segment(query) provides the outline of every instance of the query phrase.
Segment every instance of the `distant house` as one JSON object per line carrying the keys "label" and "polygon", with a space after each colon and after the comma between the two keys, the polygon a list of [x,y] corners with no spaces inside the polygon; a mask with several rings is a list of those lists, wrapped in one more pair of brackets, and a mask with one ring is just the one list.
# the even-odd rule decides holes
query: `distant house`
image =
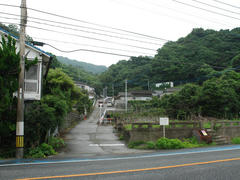
{"label": "distant house", "polygon": [[[147,101],[145,100],[150,100],[152,99],[152,95],[153,95],[152,91],[138,90],[140,91],[132,91],[128,92],[127,97],[128,101],[131,100],[142,100]],[[125,100],[125,92],[119,92],[118,97],[121,100]]]}
{"label": "distant house", "polygon": [[75,82],[75,85],[80,88],[87,91],[89,95],[89,99],[94,99],[96,94],[95,91],[95,89],[83,83],[79,82]]}
{"label": "distant house", "polygon": [[170,88],[174,87],[174,83],[172,82],[163,82],[159,83],[156,83],[155,85],[157,88],[162,87],[169,87]]}
{"label": "distant house", "polygon": [[[25,81],[24,95],[24,99],[27,100],[40,100],[41,96],[42,84],[43,77],[46,77],[49,67],[51,59],[51,55],[34,46],[29,43],[25,42],[25,54],[27,59],[29,60],[33,60],[36,58],[38,59],[38,63],[30,67],[29,71],[25,71],[25,78],[24,83]],[[3,36],[7,37],[9,35],[15,39],[16,41],[17,51],[19,51],[19,38],[13,35],[5,30],[1,28],[0,29],[0,36],[4,35]],[[17,93],[13,94],[17,96]],[[0,42],[2,38],[0,37]]]}

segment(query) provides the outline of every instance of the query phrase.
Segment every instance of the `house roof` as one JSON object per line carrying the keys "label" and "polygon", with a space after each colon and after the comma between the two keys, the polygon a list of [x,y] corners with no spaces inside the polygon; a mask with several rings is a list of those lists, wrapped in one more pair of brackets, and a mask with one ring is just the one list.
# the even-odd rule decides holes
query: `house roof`
{"label": "house roof", "polygon": [[[37,47],[32,45],[31,43],[27,42],[25,42],[25,45],[32,49],[33,49],[39,52],[48,57],[52,57],[50,56],[52,55],[42,50]],[[0,31],[1,31],[5,34],[9,35],[14,38],[14,39],[19,40],[19,37],[16,36],[11,33],[0,27]]]}

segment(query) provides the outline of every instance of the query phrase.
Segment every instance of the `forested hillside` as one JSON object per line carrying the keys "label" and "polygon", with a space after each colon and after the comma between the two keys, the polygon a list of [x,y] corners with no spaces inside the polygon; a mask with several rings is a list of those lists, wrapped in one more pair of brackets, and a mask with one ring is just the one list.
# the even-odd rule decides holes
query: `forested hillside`
{"label": "forested hillside", "polygon": [[193,30],[190,34],[183,38],[181,38],[175,42],[168,42],[161,48],[158,51],[154,58],[144,57],[133,57],[127,61],[123,60],[114,65],[110,66],[107,71],[101,74],[100,79],[104,86],[111,87],[113,83],[118,89],[119,91],[124,89],[124,80],[128,78],[128,86],[131,88],[144,89],[148,89],[148,80],[151,87],[155,83],[169,81],[173,81],[177,84],[184,84],[188,82],[197,82],[201,84],[204,81],[213,77],[219,77],[222,73],[230,70],[234,70],[238,71],[240,63],[240,28],[236,28],[232,30],[222,30],[218,31],[212,30],[205,30],[201,28],[193,29]]}
{"label": "forested hillside", "polygon": [[94,74],[98,74],[103,72],[107,70],[107,67],[105,66],[100,65],[96,65],[88,63],[75,60],[70,59],[66,57],[58,56],[57,55],[57,59],[62,63],[68,65],[70,65],[83,68],[86,72],[90,72]]}
{"label": "forested hillside", "polygon": [[72,78],[72,80],[79,82],[81,82],[91,86],[95,88],[96,93],[99,94],[101,90],[101,86],[102,87],[98,77],[99,76],[90,72],[86,72],[82,67],[71,64],[67,64],[61,63],[55,55],[51,64],[51,68],[61,68],[64,73],[65,73]]}

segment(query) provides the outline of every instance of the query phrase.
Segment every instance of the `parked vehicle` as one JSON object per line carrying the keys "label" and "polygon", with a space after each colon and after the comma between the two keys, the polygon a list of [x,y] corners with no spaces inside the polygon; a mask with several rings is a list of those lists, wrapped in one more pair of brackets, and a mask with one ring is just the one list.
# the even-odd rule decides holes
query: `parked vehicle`
{"label": "parked vehicle", "polygon": [[112,107],[112,103],[110,102],[108,102],[107,105],[107,107]]}

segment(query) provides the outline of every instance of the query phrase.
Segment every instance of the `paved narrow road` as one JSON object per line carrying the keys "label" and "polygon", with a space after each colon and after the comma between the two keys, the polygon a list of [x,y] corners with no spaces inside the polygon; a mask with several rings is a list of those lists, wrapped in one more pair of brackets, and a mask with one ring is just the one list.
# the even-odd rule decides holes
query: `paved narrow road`
{"label": "paved narrow road", "polygon": [[100,110],[96,105],[94,110],[88,119],[81,122],[74,128],[65,136],[65,140],[67,147],[65,151],[56,156],[58,158],[70,158],[89,157],[93,157],[103,155],[110,155],[138,153],[147,152],[151,151],[144,151],[129,149],[124,145],[124,142],[119,140],[115,133],[113,133],[114,129],[111,125],[98,125],[97,122],[100,117],[100,112],[104,111],[106,107],[104,107]]}

